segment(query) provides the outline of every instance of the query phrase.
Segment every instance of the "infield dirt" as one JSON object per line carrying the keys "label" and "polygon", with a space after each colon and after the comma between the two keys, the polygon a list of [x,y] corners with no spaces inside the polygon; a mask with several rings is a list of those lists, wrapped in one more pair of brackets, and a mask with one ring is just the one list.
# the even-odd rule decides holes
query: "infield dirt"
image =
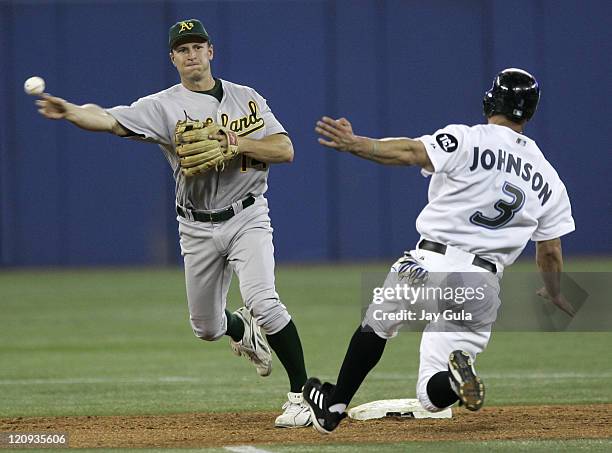
{"label": "infield dirt", "polygon": [[0,431],[29,432],[63,431],[69,433],[69,446],[81,448],[108,447],[122,448],[165,447],[213,447],[237,444],[263,444],[389,443],[409,441],[480,440],[528,440],[606,438],[612,437],[612,404],[593,404],[589,405],[520,406],[486,407],[474,414],[462,408],[454,409],[453,419],[412,419],[388,418],[364,422],[348,420],[329,436],[320,435],[312,429],[280,429],[273,426],[277,412],[203,413],[139,416],[22,417],[0,419]]}

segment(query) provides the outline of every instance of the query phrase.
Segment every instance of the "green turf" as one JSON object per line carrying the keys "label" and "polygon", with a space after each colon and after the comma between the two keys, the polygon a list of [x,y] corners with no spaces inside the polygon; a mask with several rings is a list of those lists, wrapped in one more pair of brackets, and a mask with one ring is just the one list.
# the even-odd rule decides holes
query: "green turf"
{"label": "green turf", "polygon": [[[216,411],[278,410],[287,390],[286,376],[276,360],[274,373],[267,379],[258,378],[249,363],[230,354],[226,338],[212,344],[195,339],[190,330],[181,269],[93,269],[74,271],[3,271],[0,275],[0,417],[56,415],[145,414]],[[496,332],[486,352],[479,358],[478,369],[488,385],[487,405],[612,402],[612,362],[610,358],[612,332],[537,333]],[[350,337],[360,320],[360,281],[363,271],[384,271],[389,263],[363,266],[283,266],[277,272],[278,292],[294,317],[303,340],[309,374],[334,380]],[[402,333],[388,345],[384,358],[357,394],[354,403],[386,398],[413,397],[418,361],[418,333]],[[612,270],[610,260],[568,261],[567,270]],[[230,309],[241,304],[235,281],[230,292]],[[604,444],[587,441],[571,446],[597,449]],[[538,447],[570,452],[553,443],[537,443]],[[534,269],[531,262],[515,265],[514,270]],[[389,445],[374,451],[401,451],[401,447]]]}
{"label": "green turf", "polygon": [[[271,453],[306,453],[310,452],[325,453],[352,453],[357,451],[374,453],[427,452],[445,453],[466,452],[474,453],[505,452],[513,453],[518,452],[551,452],[568,453],[585,451],[594,452],[608,452],[612,450],[612,440],[606,439],[589,439],[587,440],[575,440],[555,441],[551,440],[531,441],[491,441],[469,442],[462,441],[444,442],[406,442],[390,444],[364,444],[324,445],[298,445],[282,446],[258,445],[252,446]],[[207,448],[205,449],[76,449],[71,451],[98,453],[124,453],[128,451],[141,452],[169,452],[186,453],[191,452],[214,453],[229,453],[227,448]],[[56,449],[46,449],[43,451],[64,451]],[[20,449],[20,451],[37,451],[26,449]]]}
{"label": "green turf", "polygon": [[[316,447],[316,453],[342,453],[358,451],[365,452],[387,453],[412,452],[431,452],[444,453],[467,452],[517,452],[521,451],[528,452],[574,452],[578,451],[609,452],[612,447],[612,440],[574,440],[569,441],[511,441],[451,442],[417,442],[389,444],[321,445]],[[262,446],[263,449],[276,453],[294,452],[303,453],[314,451],[312,446],[292,446],[283,447],[272,447]]]}

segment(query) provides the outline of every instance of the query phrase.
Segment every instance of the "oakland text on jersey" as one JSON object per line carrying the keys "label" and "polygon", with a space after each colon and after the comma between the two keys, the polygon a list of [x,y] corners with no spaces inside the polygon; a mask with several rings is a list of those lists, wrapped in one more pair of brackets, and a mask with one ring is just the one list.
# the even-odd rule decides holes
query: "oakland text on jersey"
{"label": "oakland text on jersey", "polygon": [[221,114],[221,125],[229,128],[240,136],[245,136],[264,127],[264,120],[259,115],[259,111],[257,103],[252,100],[248,102],[248,106],[251,113],[231,121],[229,121],[229,117],[226,113]]}
{"label": "oakland text on jersey", "polygon": [[479,147],[474,147],[474,154],[472,163],[469,170],[473,171],[479,166],[488,171],[494,169],[508,173],[514,173],[522,178],[525,182],[531,182],[531,188],[534,192],[538,192],[538,197],[541,201],[542,207],[546,204],[552,194],[552,190],[549,185],[544,179],[541,173],[538,172],[532,173],[533,168],[533,164],[527,162],[523,162],[521,157],[516,157],[512,154],[501,149],[498,150],[497,155],[491,149],[484,149],[481,154]]}

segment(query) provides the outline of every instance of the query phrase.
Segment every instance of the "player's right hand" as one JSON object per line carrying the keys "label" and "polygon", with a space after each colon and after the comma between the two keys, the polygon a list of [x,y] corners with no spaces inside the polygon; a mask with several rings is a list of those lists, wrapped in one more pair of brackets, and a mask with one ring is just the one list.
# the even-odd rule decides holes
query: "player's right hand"
{"label": "player's right hand", "polygon": [[566,299],[563,295],[559,295],[553,298],[548,293],[545,287],[543,287],[536,291],[537,295],[549,301],[558,308],[569,316],[574,318],[576,312],[573,306]]}
{"label": "player's right hand", "polygon": [[47,118],[52,119],[65,119],[68,111],[68,102],[64,99],[52,96],[46,93],[40,95],[40,99],[36,101],[36,105],[39,107],[38,112]]}

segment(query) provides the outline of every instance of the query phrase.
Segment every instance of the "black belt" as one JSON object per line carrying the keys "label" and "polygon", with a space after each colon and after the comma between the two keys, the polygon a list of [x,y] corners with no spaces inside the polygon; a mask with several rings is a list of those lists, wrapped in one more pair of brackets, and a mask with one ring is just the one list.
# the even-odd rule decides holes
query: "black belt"
{"label": "black belt", "polygon": [[[441,254],[446,254],[447,246],[443,244],[423,239],[418,244],[419,249],[426,250]],[[496,275],[497,269],[495,264],[476,255],[475,254],[472,264],[487,270]]]}
{"label": "black belt", "polygon": [[[191,219],[202,222],[222,222],[231,219],[235,214],[234,210],[231,206],[225,210],[209,213],[199,211],[187,210],[177,205],[176,210],[177,214],[182,217],[187,219]],[[252,195],[250,195],[241,201],[242,207],[244,209],[254,204],[256,198]]]}

